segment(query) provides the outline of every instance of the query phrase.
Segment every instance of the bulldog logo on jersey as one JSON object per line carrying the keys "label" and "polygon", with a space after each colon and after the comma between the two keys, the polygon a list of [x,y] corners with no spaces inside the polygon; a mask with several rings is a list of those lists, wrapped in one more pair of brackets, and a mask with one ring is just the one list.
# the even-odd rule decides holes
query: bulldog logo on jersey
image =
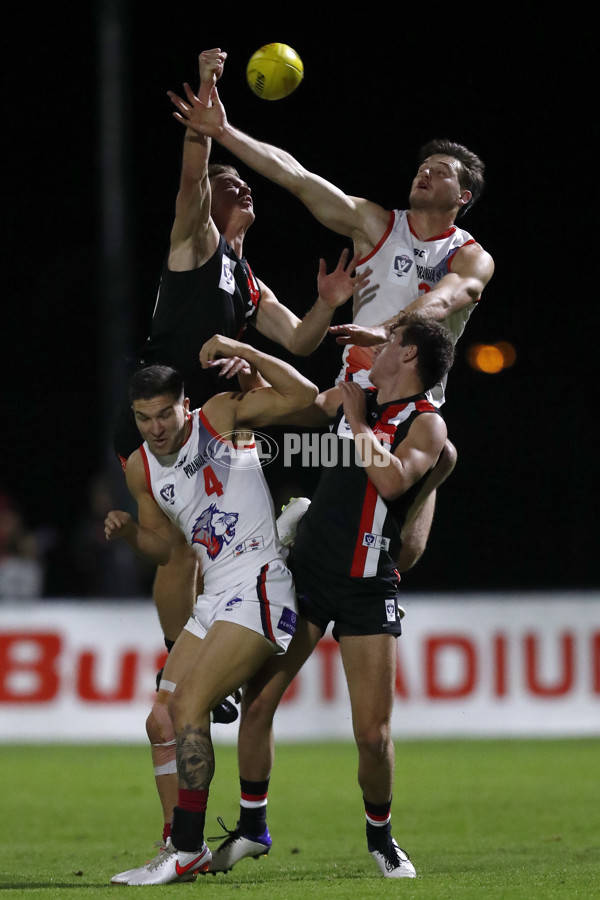
{"label": "bulldog logo on jersey", "polygon": [[192,544],[197,543],[204,545],[211,559],[215,559],[219,554],[225,545],[229,544],[235,536],[235,527],[239,518],[238,513],[228,513],[221,510],[213,503],[201,513],[194,525],[192,533]]}

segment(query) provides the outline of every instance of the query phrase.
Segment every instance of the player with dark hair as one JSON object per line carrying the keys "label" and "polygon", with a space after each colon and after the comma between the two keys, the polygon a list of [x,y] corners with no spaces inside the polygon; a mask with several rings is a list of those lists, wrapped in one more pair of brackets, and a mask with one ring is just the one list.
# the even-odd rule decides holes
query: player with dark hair
{"label": "player with dark hair", "polygon": [[[317,300],[302,320],[277,300],[272,291],[254,275],[244,255],[244,239],[255,218],[251,190],[233,166],[208,165],[211,140],[188,129],[184,138],[182,167],[168,254],[163,268],[149,335],[142,350],[139,366],[164,364],[181,371],[193,409],[198,408],[216,392],[228,389],[228,379],[248,371],[243,362],[230,359],[220,368],[203,368],[199,360],[199,347],[215,333],[239,340],[248,324],[292,353],[304,356],[313,351],[325,337],[335,309],[350,297],[354,287],[367,282],[365,274],[353,278],[353,263],[344,252],[336,268],[328,275],[323,259],[319,264]],[[197,560],[175,527],[172,531],[173,548],[168,564],[158,568],[152,593],[167,647],[169,651],[192,612],[199,577]],[[161,722],[150,718],[148,725],[156,782],[164,814],[163,839],[168,836],[175,789],[173,739],[168,715]],[[115,448],[124,468],[131,453],[139,446],[140,440],[129,402],[125,401],[116,427]],[[200,94],[209,102],[210,91],[221,74],[226,54],[216,49],[199,54]],[[215,712],[219,722],[237,717],[237,709],[226,699]]]}
{"label": "player with dark hair", "polygon": [[457,170],[459,185],[462,190],[469,191],[471,197],[457,213],[457,218],[462,216],[477,202],[484,188],[484,176],[485,166],[483,162],[478,156],[463,145],[446,139],[434,139],[421,147],[418,153],[418,165],[420,166],[435,156],[445,156],[457,161],[460,165]]}
{"label": "player with dark hair", "polygon": [[210,731],[210,712],[222,699],[253,680],[263,664],[275,654],[284,654],[296,627],[296,603],[291,575],[281,559],[271,498],[258,457],[251,429],[312,404],[318,388],[287,364],[236,341],[216,335],[202,349],[204,365],[216,359],[238,358],[255,367],[269,384],[242,394],[234,392],[219,394],[191,413],[183,389],[183,380],[165,366],[147,367],[132,378],[130,389],[135,420],[144,443],[129,458],[126,471],[127,485],[137,504],[138,522],[122,509],[109,511],[104,525],[107,540],[124,539],[133,550],[160,567],[168,565],[172,552],[171,530],[177,528],[199,560],[204,585],[191,616],[168,657],[152,713],[163,724],[169,714],[174,727],[178,782],[177,801],[165,847],[149,864],[114,875],[113,883],[139,885],[188,881],[207,868],[211,855],[204,841],[204,822],[209,788],[214,772],[214,753]]}
{"label": "player with dark hair", "polygon": [[[369,271],[369,285],[357,286],[354,295],[352,324],[333,326],[330,330],[344,349],[342,369],[338,380],[352,381],[368,387],[374,345],[387,339],[389,325],[401,311],[420,312],[444,323],[456,343],[495,269],[492,258],[469,233],[455,225],[456,218],[473,205],[483,189],[484,164],[471,150],[450,141],[436,141],[425,145],[420,154],[418,169],[411,186],[408,209],[387,209],[372,201],[346,194],[329,181],[306,169],[287,152],[243,133],[230,124],[215,87],[210,94],[210,107],[185,84],[185,100],[173,92],[168,93],[177,110],[173,116],[190,130],[213,138],[252,169],[294,194],[322,224],[353,241],[357,272]],[[424,550],[434,512],[436,490],[432,491],[406,535],[400,567],[403,572],[415,564]],[[450,474],[457,455],[452,444],[447,444],[438,472]],[[445,402],[445,378],[427,393],[435,406]]]}
{"label": "player with dark hair", "polygon": [[303,413],[287,416],[285,421],[309,427],[330,423],[337,440],[308,509],[301,521],[288,560],[297,590],[300,620],[286,657],[267,662],[256,683],[244,689],[238,744],[238,758],[242,798],[238,824],[214,854],[208,871],[226,871],[242,859],[267,854],[272,844],[266,820],[268,786],[273,763],[273,718],[283,694],[330,624],[339,645],[351,702],[353,728],[358,751],[358,782],[363,794],[368,849],[385,878],[415,877],[415,868],[391,835],[391,810],[395,755],[390,732],[396,672],[396,639],[400,634],[403,611],[399,604],[397,559],[401,550],[403,525],[440,456],[447,436],[444,420],[424,393],[449,371],[454,355],[453,341],[442,324],[412,313],[391,327],[389,339],[375,350],[371,376],[375,387],[367,388],[345,381],[318,396],[313,406]]}

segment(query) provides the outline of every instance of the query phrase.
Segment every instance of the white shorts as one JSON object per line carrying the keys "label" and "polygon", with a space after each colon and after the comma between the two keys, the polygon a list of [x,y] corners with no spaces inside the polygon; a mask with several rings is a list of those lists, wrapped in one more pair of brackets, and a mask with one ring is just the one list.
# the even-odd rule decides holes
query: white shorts
{"label": "white shorts", "polygon": [[297,617],[297,607],[295,591],[291,574],[281,559],[277,558],[259,568],[255,578],[229,588],[218,594],[202,594],[198,596],[193,614],[185,625],[185,629],[201,639],[205,637],[212,624],[217,621],[229,621],[243,626],[265,637],[272,645],[275,653],[285,653],[296,629]]}

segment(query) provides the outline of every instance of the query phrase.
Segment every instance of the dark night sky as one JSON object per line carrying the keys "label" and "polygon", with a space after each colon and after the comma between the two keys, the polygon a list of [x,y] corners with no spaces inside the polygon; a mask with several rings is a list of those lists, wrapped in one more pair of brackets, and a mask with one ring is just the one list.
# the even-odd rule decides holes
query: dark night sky
{"label": "dark night sky", "polygon": [[[429,5],[426,10],[362,16],[329,4],[300,4],[278,20],[255,9],[231,20],[199,3],[149,5],[124,1],[124,69],[126,234],[131,281],[122,280],[131,340],[144,336],[172,221],[183,130],[172,118],[166,91],[197,80],[197,53],[218,45],[230,53],[219,89],[232,123],[257,137],[286,148],[305,165],[351,193],[391,207],[404,207],[419,145],[441,135],[466,144],[486,161],[488,183],[480,204],[461,222],[495,258],[496,272],[461,341],[444,410],[450,434],[459,451],[459,465],[442,490],[427,556],[405,580],[407,590],[475,590],[593,588],[600,584],[597,544],[595,423],[589,415],[590,384],[595,385],[598,322],[591,223],[582,220],[596,182],[594,162],[599,125],[594,107],[587,25],[549,13],[539,16],[539,4],[522,4],[518,14],[486,12],[486,27],[462,19],[455,5]],[[18,441],[4,441],[2,487],[18,500],[30,525],[54,524],[65,547],[87,508],[90,479],[106,462],[105,412],[113,368],[102,329],[108,267],[102,246],[99,13],[81,12],[78,21],[54,18],[50,11],[33,16],[22,6],[8,28],[10,98],[4,124],[5,250],[2,349],[12,368],[3,403],[3,423]],[[252,186],[258,218],[244,245],[255,272],[300,316],[314,299],[319,256],[333,264],[346,241],[321,227],[292,197],[241,167]],[[274,39],[291,44],[304,59],[305,80],[293,96],[273,104],[254,97],[245,84],[245,65],[253,50]],[[466,349],[474,342],[512,341],[517,350],[517,364],[498,376],[479,375],[466,364]],[[303,368],[325,388],[339,369],[339,350],[328,341]],[[231,161],[215,147],[213,159]],[[586,250],[575,245],[574,227]],[[59,565],[69,567],[65,548]],[[349,306],[335,321],[347,321]]]}

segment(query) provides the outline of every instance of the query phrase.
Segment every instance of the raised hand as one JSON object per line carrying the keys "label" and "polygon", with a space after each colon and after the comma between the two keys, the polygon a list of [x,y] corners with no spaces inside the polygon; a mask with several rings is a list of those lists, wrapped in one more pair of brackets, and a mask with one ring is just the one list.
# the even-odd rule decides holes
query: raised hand
{"label": "raised hand", "polygon": [[331,273],[327,274],[325,260],[320,259],[317,283],[319,296],[328,306],[335,308],[345,303],[354,292],[363,288],[369,283],[369,276],[373,270],[368,269],[361,273],[352,275],[360,257],[356,255],[348,262],[349,251],[345,248],[341,254],[337,266]]}
{"label": "raised hand", "polygon": [[214,49],[202,51],[199,56],[199,64],[200,86],[198,94],[199,100],[207,107],[212,106],[211,93],[213,88],[222,75],[225,61],[227,57],[227,53],[223,52],[219,47]]}
{"label": "raised hand", "polygon": [[220,135],[227,122],[224,108],[220,101],[216,86],[211,86],[208,96],[204,103],[193,91],[188,83],[184,83],[184,90],[187,100],[182,99],[178,94],[168,90],[167,94],[178,111],[173,113],[174,118],[185,126],[202,135],[215,138]]}
{"label": "raised hand", "polygon": [[330,326],[329,333],[335,336],[336,342],[341,345],[354,345],[366,347],[377,345],[387,341],[389,334],[385,326],[362,326],[351,323]]}
{"label": "raised hand", "polygon": [[200,351],[199,356],[200,362],[203,368],[208,368],[217,360],[222,357],[229,359],[236,357],[243,358],[240,353],[243,353],[244,345],[240,342],[230,338],[218,334],[212,336],[209,340],[205,342]]}

